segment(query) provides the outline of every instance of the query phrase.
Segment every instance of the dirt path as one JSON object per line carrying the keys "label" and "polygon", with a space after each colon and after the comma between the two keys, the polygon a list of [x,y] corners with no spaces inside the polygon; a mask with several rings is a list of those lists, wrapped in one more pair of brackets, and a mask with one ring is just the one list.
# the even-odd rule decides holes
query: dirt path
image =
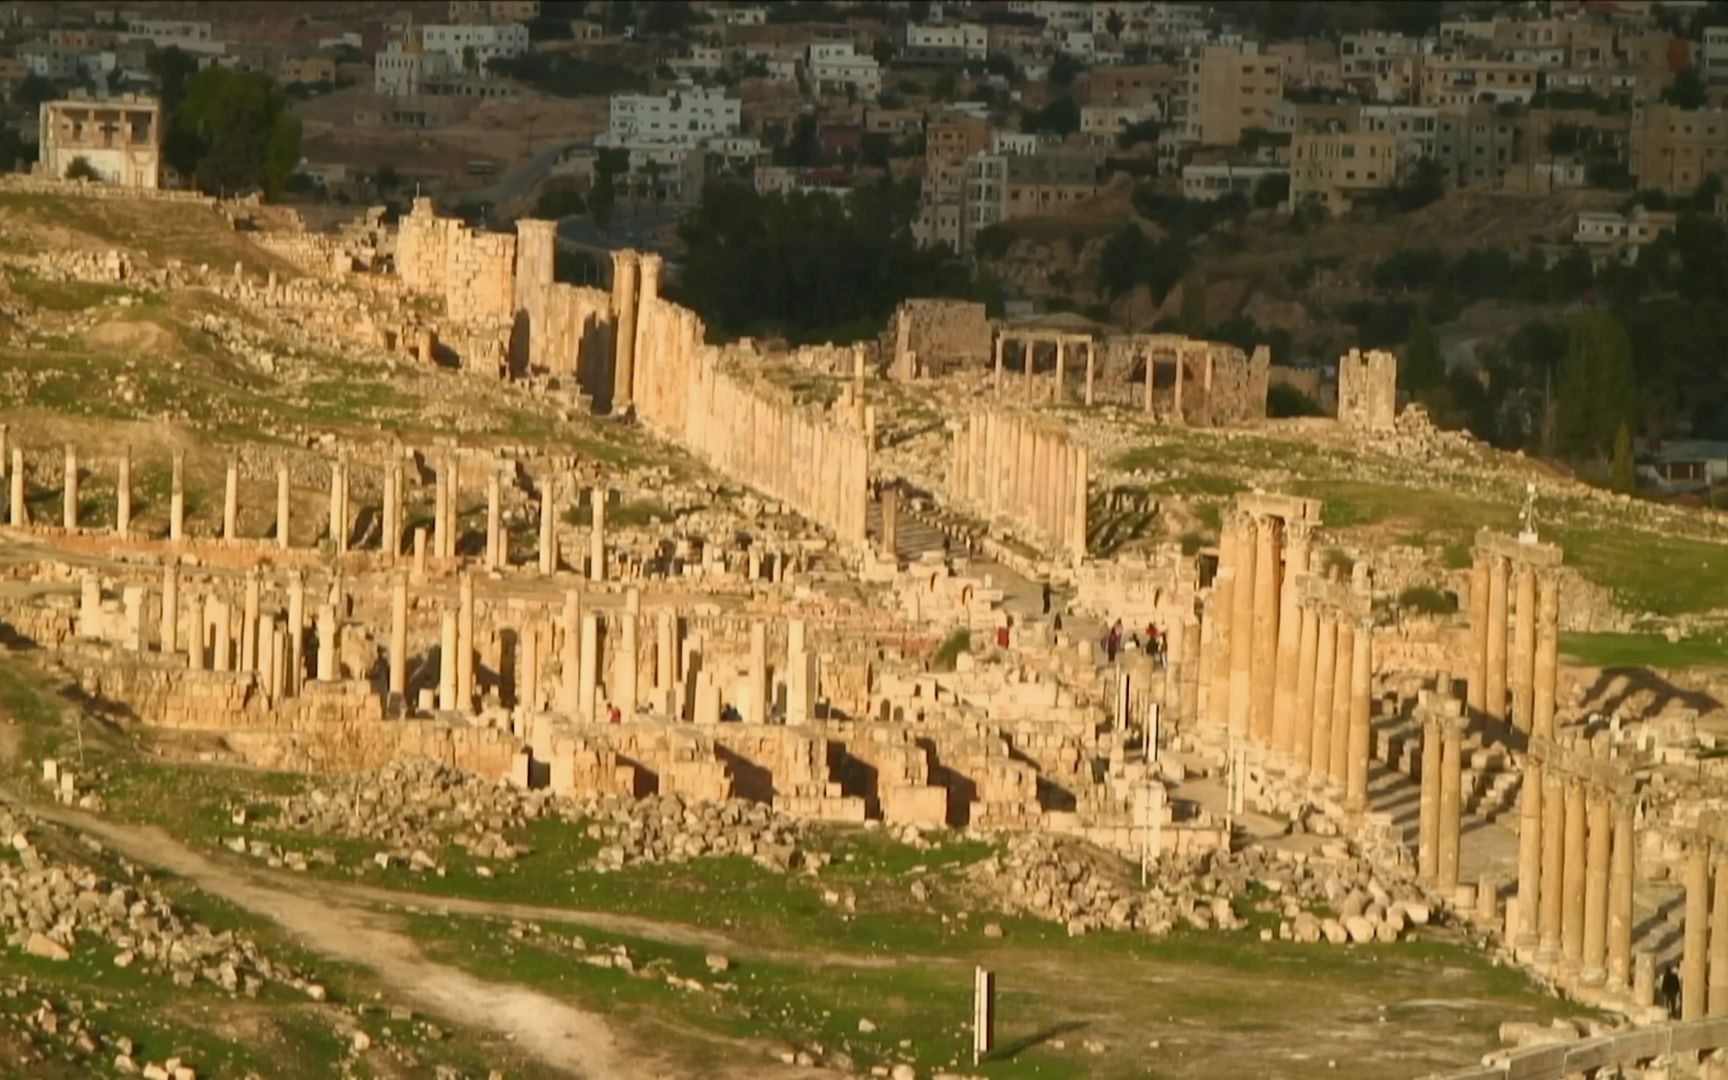
{"label": "dirt path", "polygon": [[502,1035],[548,1065],[577,1076],[630,1078],[672,1074],[649,1068],[636,1056],[620,1049],[605,1022],[559,999],[522,987],[487,981],[427,959],[413,940],[394,925],[392,919],[321,885],[267,881],[249,872],[229,868],[189,848],[158,828],[113,822],[84,813],[32,805],[33,813],[93,835],[129,858],[182,876],[201,889],[278,924],[315,952],[372,969],[402,995],[428,1012]]}

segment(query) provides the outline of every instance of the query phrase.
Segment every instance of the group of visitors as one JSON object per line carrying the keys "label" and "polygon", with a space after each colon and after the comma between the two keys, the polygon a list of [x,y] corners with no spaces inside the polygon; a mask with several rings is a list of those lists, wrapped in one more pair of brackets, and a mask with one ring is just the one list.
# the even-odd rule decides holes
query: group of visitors
{"label": "group of visitors", "polygon": [[1120,654],[1145,650],[1158,667],[1163,667],[1166,659],[1167,640],[1166,633],[1150,621],[1146,626],[1143,638],[1140,632],[1126,632],[1122,621],[1119,617],[1106,633],[1102,641],[1103,649],[1109,662],[1114,663]]}

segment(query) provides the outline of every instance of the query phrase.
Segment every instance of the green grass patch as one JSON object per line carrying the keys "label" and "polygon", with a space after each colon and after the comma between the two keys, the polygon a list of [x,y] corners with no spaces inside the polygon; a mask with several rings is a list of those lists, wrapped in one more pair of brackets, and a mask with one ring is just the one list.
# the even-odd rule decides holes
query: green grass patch
{"label": "green grass patch", "polygon": [[1699,667],[1728,668],[1728,639],[1721,635],[1690,637],[1671,643],[1664,635],[1652,633],[1562,633],[1559,646],[1565,655],[1583,664],[1606,668],[1645,668],[1674,670]]}
{"label": "green grass patch", "polygon": [[962,627],[948,635],[935,651],[932,657],[932,667],[940,671],[954,671],[959,655],[970,652],[971,646],[971,630]]}

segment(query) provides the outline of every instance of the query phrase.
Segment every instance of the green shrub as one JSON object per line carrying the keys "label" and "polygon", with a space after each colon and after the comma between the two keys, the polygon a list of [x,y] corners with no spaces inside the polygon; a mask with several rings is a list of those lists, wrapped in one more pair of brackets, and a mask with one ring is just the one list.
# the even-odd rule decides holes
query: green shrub
{"label": "green shrub", "polygon": [[970,652],[971,642],[971,633],[969,629],[962,628],[951,633],[938,647],[932,657],[932,668],[941,671],[954,671],[959,654]]}
{"label": "green shrub", "polygon": [[1459,607],[1456,595],[1431,586],[1412,586],[1402,591],[1397,598],[1399,607],[1423,614],[1442,615],[1455,613]]}

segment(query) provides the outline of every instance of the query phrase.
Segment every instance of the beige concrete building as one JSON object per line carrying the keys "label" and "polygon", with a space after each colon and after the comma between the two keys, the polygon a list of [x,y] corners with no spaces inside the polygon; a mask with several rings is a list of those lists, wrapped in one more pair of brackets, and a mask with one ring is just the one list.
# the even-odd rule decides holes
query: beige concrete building
{"label": "beige concrete building", "polygon": [[962,162],[974,154],[984,151],[989,145],[990,125],[983,119],[959,113],[950,113],[930,118],[926,126],[926,162],[933,164],[940,162]]}
{"label": "beige concrete building", "polygon": [[129,97],[111,100],[61,100],[41,104],[39,169],[50,176],[62,179],[77,160],[83,159],[104,181],[126,187],[155,189],[161,186],[162,115],[159,102],[153,99]]}
{"label": "beige concrete building", "polygon": [[1285,62],[1282,57],[1242,52],[1229,47],[1209,46],[1189,63],[1178,99],[1178,110],[1173,117],[1185,142],[1207,145],[1236,145],[1243,131],[1252,128],[1273,129],[1275,108],[1282,96]]}
{"label": "beige concrete building", "polygon": [[1634,110],[1629,137],[1629,169],[1638,189],[1656,188],[1672,195],[1690,195],[1708,174],[1728,172],[1728,112],[1713,110],[1686,110],[1666,105],[1646,105]]}
{"label": "beige concrete building", "polygon": [[1356,197],[1369,192],[1388,190],[1396,184],[1398,169],[1398,137],[1390,133],[1356,132],[1299,133],[1292,138],[1291,157],[1290,210],[1310,203],[1323,206],[1331,213],[1347,212]]}

